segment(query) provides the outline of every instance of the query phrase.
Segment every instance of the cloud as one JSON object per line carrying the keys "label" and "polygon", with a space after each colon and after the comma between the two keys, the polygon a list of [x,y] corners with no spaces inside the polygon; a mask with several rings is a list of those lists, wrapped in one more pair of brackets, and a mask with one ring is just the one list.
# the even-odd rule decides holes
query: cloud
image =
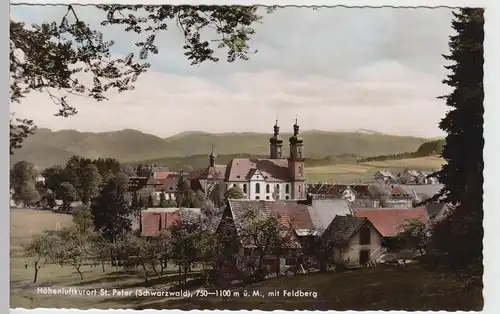
{"label": "cloud", "polygon": [[[109,101],[98,103],[88,99],[70,97],[70,101],[79,108],[79,115],[66,119],[51,116],[57,110],[46,95],[37,93],[30,95],[20,104],[13,104],[11,110],[33,119],[41,126],[57,129],[72,128],[89,131],[97,131],[133,128],[163,136],[187,130],[201,130],[214,132],[243,131],[270,132],[276,115],[286,124],[298,114],[302,128],[335,130],[342,129],[367,129],[404,135],[439,136],[443,134],[437,126],[447,109],[443,101],[435,98],[449,91],[440,82],[446,75],[442,54],[448,51],[447,43],[451,30],[450,23],[452,16],[450,9],[398,9],[388,8],[374,9],[324,8],[317,10],[302,8],[282,8],[264,17],[262,24],[255,25],[256,32],[250,44],[259,51],[248,61],[205,63],[199,66],[190,66],[182,51],[183,38],[175,26],[158,37],[159,54],[151,58],[152,69],[140,78],[134,91],[111,96]],[[65,13],[65,7],[15,7],[12,12],[16,19],[32,23],[60,19]],[[123,55],[134,49],[132,43],[140,39],[140,35],[124,32],[120,26],[102,28],[105,38],[117,42],[113,49],[114,55]],[[77,12],[80,18],[98,29],[103,13],[91,7],[78,7]]]}

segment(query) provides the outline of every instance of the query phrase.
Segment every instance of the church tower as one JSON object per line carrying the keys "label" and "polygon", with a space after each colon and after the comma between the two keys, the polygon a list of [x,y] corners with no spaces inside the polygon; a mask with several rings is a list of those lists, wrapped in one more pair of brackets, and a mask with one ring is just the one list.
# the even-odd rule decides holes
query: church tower
{"label": "church tower", "polygon": [[291,195],[293,199],[305,199],[305,182],[304,167],[303,146],[303,138],[300,137],[299,132],[299,127],[297,118],[293,127],[294,131],[293,135],[289,138],[290,150],[290,155],[288,159],[288,168],[292,182],[293,189],[292,190],[292,195]]}
{"label": "church tower", "polygon": [[214,167],[215,165],[215,160],[214,145],[212,145],[212,150],[210,155],[209,156],[209,163],[210,167]]}
{"label": "church tower", "polygon": [[281,159],[282,157],[282,151],[283,141],[280,137],[279,134],[279,130],[278,121],[276,118],[276,123],[274,127],[274,132],[273,137],[271,137],[269,141],[270,143],[270,159]]}

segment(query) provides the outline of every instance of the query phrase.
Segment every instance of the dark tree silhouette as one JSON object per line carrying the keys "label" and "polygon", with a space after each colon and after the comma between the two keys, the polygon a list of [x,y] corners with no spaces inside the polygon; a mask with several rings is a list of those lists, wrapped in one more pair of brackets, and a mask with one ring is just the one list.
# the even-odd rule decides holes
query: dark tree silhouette
{"label": "dark tree silhouette", "polygon": [[449,45],[451,52],[443,57],[452,63],[445,68],[452,71],[443,82],[454,89],[450,94],[441,97],[451,109],[442,120],[439,127],[447,133],[442,154],[447,163],[435,174],[444,185],[439,197],[454,205],[454,209],[449,216],[435,227],[431,243],[434,248],[446,253],[453,265],[462,270],[464,266],[477,265],[474,269],[482,272],[483,206],[483,148],[484,144],[483,133],[484,96],[483,83],[483,67],[484,59],[483,54],[484,24],[483,9],[473,8],[463,8],[454,13],[452,25],[457,34],[450,37]]}

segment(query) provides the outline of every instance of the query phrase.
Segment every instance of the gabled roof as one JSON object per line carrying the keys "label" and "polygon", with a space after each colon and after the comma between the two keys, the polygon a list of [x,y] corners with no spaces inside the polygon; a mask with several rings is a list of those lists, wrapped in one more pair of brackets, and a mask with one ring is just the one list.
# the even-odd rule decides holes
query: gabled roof
{"label": "gabled roof", "polygon": [[418,172],[420,171],[412,170],[407,170],[405,174],[416,177],[418,177],[420,173]]}
{"label": "gabled roof", "polygon": [[341,199],[327,199],[315,200],[313,199],[311,204],[307,208],[310,215],[313,226],[314,229],[323,232],[330,224],[334,218],[338,215],[343,216],[347,215],[351,215],[352,213],[348,204],[345,200]]}
{"label": "gabled roof", "polygon": [[401,189],[402,188],[410,194],[413,195],[415,191],[418,197],[420,195],[425,195],[430,198],[431,197],[432,197],[440,192],[444,185],[442,184],[431,184],[419,185],[415,184],[417,185],[400,185]]}
{"label": "gabled roof", "polygon": [[429,221],[429,217],[425,208],[421,207],[420,208],[402,209],[360,209],[354,212],[354,216],[367,218],[380,233],[384,237],[394,237],[400,232],[402,227],[408,222],[406,221],[417,220],[426,223]]}
{"label": "gabled roof", "polygon": [[226,169],[225,180],[231,182],[244,182],[248,181],[247,176],[251,169],[259,169],[267,182],[286,182],[291,181],[288,166],[288,161],[285,159],[269,159],[247,158],[234,158],[229,164]]}
{"label": "gabled roof", "polygon": [[328,228],[329,236],[331,240],[335,242],[346,241],[350,239],[359,229],[362,225],[369,222],[366,218],[362,217],[346,216],[336,216],[333,220]]}
{"label": "gabled roof", "polygon": [[395,178],[393,174],[388,171],[378,171],[377,174],[381,174],[382,176],[391,178]]}

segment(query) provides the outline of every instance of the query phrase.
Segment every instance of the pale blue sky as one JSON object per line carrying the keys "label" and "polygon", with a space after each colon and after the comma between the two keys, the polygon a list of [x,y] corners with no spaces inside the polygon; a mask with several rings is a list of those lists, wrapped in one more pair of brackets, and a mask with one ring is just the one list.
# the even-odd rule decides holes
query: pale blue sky
{"label": "pale blue sky", "polygon": [[[175,26],[158,38],[160,53],[151,58],[152,70],[140,78],[135,91],[111,96],[107,103],[97,103],[81,98],[70,99],[79,107],[79,115],[66,119],[54,117],[55,108],[45,94],[32,94],[19,105],[13,105],[11,110],[33,119],[41,126],[56,129],[73,128],[84,131],[100,131],[132,128],[162,136],[166,136],[188,130],[202,130],[212,132],[248,131],[271,132],[275,117],[279,116],[285,130],[291,129],[292,119],[298,114],[302,128],[332,130],[370,129],[382,132],[430,137],[443,135],[437,125],[447,109],[443,101],[435,98],[448,90],[441,82],[445,75],[443,53],[448,53],[447,38],[452,32],[450,24],[452,18],[451,9],[414,9],[322,8],[318,10],[303,8],[280,8],[255,25],[256,32],[249,45],[259,51],[248,60],[227,64],[221,51],[221,62],[191,66],[182,51],[183,39]],[[101,27],[102,13],[94,7],[75,7],[80,18],[103,32],[105,39],[115,39],[114,54],[123,55],[134,49],[133,43],[140,35],[125,33],[120,26]],[[65,7],[49,6],[14,6],[11,12],[12,18],[30,24],[50,20],[59,20],[65,13]]]}

